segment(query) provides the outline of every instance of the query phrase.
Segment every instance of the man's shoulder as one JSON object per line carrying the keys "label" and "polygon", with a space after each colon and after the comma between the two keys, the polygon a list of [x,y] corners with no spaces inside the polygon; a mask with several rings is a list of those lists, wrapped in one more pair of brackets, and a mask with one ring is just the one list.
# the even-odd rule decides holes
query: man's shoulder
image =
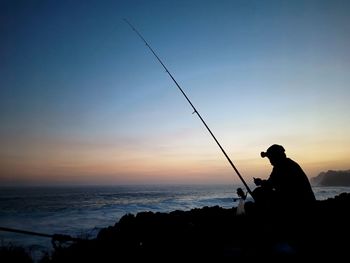
{"label": "man's shoulder", "polygon": [[289,168],[292,168],[296,170],[302,171],[304,173],[302,168],[301,167],[297,162],[289,158],[286,158],[286,163]]}
{"label": "man's shoulder", "polygon": [[300,165],[295,161],[289,158],[286,158],[286,163],[288,166],[297,167],[301,169]]}
{"label": "man's shoulder", "polygon": [[299,164],[295,161],[289,158],[286,158],[286,162],[289,164],[291,164],[299,166]]}

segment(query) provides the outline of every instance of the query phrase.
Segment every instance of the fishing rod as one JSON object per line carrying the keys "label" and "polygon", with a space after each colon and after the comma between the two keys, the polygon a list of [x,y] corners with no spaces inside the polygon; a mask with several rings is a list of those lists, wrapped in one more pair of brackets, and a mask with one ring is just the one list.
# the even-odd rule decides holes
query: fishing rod
{"label": "fishing rod", "polygon": [[76,241],[83,240],[79,238],[75,238],[68,235],[56,234],[49,234],[36,232],[23,230],[15,229],[14,228],[0,227],[0,231],[2,231],[16,233],[28,235],[44,237],[51,238],[56,241]]}
{"label": "fishing rod", "polygon": [[197,115],[213,138],[232,167],[246,188],[249,193],[252,197],[254,199],[252,192],[247,184],[236,167],[235,166],[227,154],[206,123],[202,117],[188,97],[184,91],[180,86],[173,76],[159,57],[145,39],[135,27],[126,19],[123,19],[139,37],[146,45],[148,48],[156,58],[161,65],[162,65],[166,72],[170,77],[191,106],[193,110],[193,114],[197,114]]}

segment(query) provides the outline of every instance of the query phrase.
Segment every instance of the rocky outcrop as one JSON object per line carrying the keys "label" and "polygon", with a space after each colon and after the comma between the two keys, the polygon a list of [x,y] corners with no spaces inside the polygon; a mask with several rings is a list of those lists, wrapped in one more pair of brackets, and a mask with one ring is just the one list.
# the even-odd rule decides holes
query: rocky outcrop
{"label": "rocky outcrop", "polygon": [[330,170],[326,172],[321,172],[317,177],[311,178],[311,182],[313,185],[322,186],[350,186],[350,170],[342,171],[336,171]]}
{"label": "rocky outcrop", "polygon": [[121,218],[115,225],[101,230],[96,239],[79,241],[69,246],[57,246],[51,257],[47,257],[41,261],[54,263],[63,262],[166,262],[202,262],[234,262],[238,260],[267,260],[276,259],[285,262],[286,260],[323,259],[329,256],[333,260],[347,256],[348,252],[350,231],[350,194],[344,193],[336,197],[321,201],[316,201],[312,206],[302,209],[297,206],[280,210],[276,207],[257,207],[254,203],[246,202],[246,215],[236,215],[236,208],[226,209],[217,206],[185,211],[175,211],[168,213],[141,212],[135,215],[128,214]]}

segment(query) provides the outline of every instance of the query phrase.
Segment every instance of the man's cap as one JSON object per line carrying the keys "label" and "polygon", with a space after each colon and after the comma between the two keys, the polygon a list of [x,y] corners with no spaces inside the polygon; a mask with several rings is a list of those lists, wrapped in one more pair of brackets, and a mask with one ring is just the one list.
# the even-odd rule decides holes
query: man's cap
{"label": "man's cap", "polygon": [[267,152],[261,152],[261,156],[262,158],[267,157],[269,157],[279,155],[284,153],[285,151],[285,149],[280,145],[275,144],[271,146],[265,151]]}

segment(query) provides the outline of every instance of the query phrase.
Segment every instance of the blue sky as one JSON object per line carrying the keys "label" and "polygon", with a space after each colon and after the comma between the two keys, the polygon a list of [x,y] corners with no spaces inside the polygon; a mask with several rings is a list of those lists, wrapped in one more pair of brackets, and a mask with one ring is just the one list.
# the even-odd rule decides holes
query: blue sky
{"label": "blue sky", "polygon": [[7,184],[113,183],[198,182],[229,182],[237,179],[210,136],[174,84],[146,47],[122,19],[126,18],[138,28],[164,62],[195,105],[226,150],[248,181],[254,176],[267,176],[271,168],[266,161],[259,158],[259,152],[275,142],[284,145],[289,155],[300,163],[310,176],[329,169],[348,169],[350,152],[349,83],[350,5],[348,1],[0,1],[0,106],[1,114],[0,141],[3,146],[0,151],[0,182]]}

